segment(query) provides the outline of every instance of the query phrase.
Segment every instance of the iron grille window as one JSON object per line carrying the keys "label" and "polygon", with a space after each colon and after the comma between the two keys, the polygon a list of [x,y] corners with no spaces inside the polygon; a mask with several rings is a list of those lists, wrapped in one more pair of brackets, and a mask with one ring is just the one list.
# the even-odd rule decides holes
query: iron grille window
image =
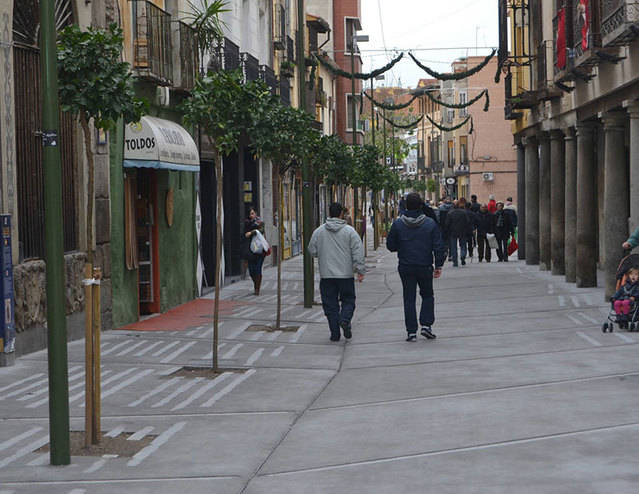
{"label": "iron grille window", "polygon": [[294,40],[289,36],[286,37],[287,49],[287,60],[293,63],[295,62],[295,53]]}
{"label": "iron grille window", "polygon": [[257,80],[260,76],[259,62],[257,58],[253,56],[248,53],[241,53],[240,56],[241,63],[243,75],[245,81],[252,81]]}
{"label": "iron grille window", "polygon": [[181,65],[180,69],[181,87],[188,90],[193,89],[195,76],[198,68],[198,53],[197,42],[195,36],[195,32],[191,27],[181,21],[179,24],[180,44],[180,61]]}
{"label": "iron grille window", "polygon": [[161,84],[168,85],[172,84],[171,23],[171,16],[148,0],[134,0],[132,4],[134,23],[134,67],[141,76],[150,78]]}
{"label": "iron grille window", "polygon": [[282,50],[286,48],[286,29],[287,25],[286,20],[286,11],[283,5],[278,5],[276,8],[274,36],[274,48],[277,50]]}
{"label": "iron grille window", "polygon": [[[44,239],[44,202],[42,141],[37,133],[41,128],[41,108],[40,59],[38,50],[17,45],[14,49],[16,140],[17,197],[18,207],[20,254],[21,258],[43,258],[45,254]],[[69,251],[77,249],[77,233],[75,191],[75,169],[73,139],[74,120],[70,114],[60,113],[60,147],[62,170],[62,195],[64,250]]]}

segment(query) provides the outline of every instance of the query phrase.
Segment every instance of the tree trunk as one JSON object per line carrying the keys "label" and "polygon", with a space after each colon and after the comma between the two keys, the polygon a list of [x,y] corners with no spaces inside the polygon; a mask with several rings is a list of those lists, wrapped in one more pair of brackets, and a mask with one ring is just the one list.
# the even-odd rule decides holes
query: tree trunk
{"label": "tree trunk", "polygon": [[223,179],[223,174],[221,158],[218,152],[214,150],[214,156],[217,186],[216,229],[216,252],[215,275],[215,292],[213,318],[213,337],[212,360],[212,365],[214,372],[217,372],[219,364],[218,357],[219,325],[219,305],[221,285],[221,275],[222,241],[222,227],[221,223],[222,211]]}
{"label": "tree trunk", "polygon": [[87,180],[87,215],[86,219],[87,237],[87,264],[93,269],[94,247],[93,249],[94,238],[93,234],[94,228],[93,220],[94,202],[94,161],[91,146],[91,135],[88,118],[82,112],[79,118],[83,132],[88,171]]}
{"label": "tree trunk", "polygon": [[283,178],[282,174],[279,174],[278,187],[279,199],[278,222],[278,228],[280,248],[278,250],[277,277],[277,293],[276,316],[275,330],[279,330],[281,325],[281,267],[283,260],[284,240],[283,217],[284,198],[282,182],[283,182]]}

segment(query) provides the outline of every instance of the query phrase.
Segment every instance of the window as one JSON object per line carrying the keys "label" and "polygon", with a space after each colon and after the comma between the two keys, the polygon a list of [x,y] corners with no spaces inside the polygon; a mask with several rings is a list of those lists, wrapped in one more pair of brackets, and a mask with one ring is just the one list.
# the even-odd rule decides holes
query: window
{"label": "window", "polygon": [[345,53],[350,55],[353,41],[353,37],[356,32],[356,26],[357,18],[345,18]]}
{"label": "window", "polygon": [[454,140],[449,140],[448,143],[448,149],[447,164],[450,168],[451,167],[455,165],[455,153]]}
{"label": "window", "polygon": [[[467,93],[464,91],[459,93],[459,104],[461,105],[465,105],[468,101],[467,97]],[[459,116],[461,117],[465,117],[468,115],[467,108],[461,108],[459,112]]]}
{"label": "window", "polygon": [[347,114],[348,118],[346,124],[346,131],[352,131],[353,113],[353,109],[355,112],[355,118],[356,122],[357,130],[362,130],[362,124],[360,121],[360,113],[361,95],[355,95],[354,102],[353,106],[353,98],[351,94],[346,95]]}
{"label": "window", "polygon": [[446,120],[448,124],[453,123],[455,116],[455,110],[453,109],[448,109],[446,115]]}
{"label": "window", "polygon": [[467,164],[468,162],[467,148],[468,146],[468,137],[466,136],[462,136],[459,138],[460,146],[460,164]]}

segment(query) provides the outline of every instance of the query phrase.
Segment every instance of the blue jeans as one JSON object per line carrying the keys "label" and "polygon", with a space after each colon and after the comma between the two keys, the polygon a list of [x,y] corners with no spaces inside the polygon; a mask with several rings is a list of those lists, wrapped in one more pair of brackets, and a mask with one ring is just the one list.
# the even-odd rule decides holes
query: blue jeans
{"label": "blue jeans", "polygon": [[340,333],[340,328],[339,323],[343,322],[350,324],[355,308],[355,299],[356,301],[354,278],[322,278],[320,281],[320,290],[323,309],[328,321],[330,331],[332,336],[339,337]]}
{"label": "blue jeans", "polygon": [[459,242],[460,247],[460,251],[461,259],[464,260],[467,254],[467,241],[465,237],[458,237],[451,235],[449,239],[449,255],[452,260],[454,266],[458,265],[458,251],[457,246]]}
{"label": "blue jeans", "polygon": [[420,326],[431,326],[435,321],[434,312],[433,271],[431,266],[414,266],[400,265],[398,269],[402,283],[405,324],[408,333],[416,333],[418,325],[416,310],[416,291],[418,285],[422,303],[419,318]]}

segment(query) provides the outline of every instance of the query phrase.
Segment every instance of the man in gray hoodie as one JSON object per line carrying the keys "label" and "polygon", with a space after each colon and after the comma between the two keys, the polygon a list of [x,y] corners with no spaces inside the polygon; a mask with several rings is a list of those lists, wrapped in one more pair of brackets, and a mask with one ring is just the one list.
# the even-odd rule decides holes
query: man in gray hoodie
{"label": "man in gray hoodie", "polygon": [[320,276],[320,290],[324,312],[327,318],[331,335],[330,341],[340,341],[340,326],[346,339],[352,338],[351,321],[355,308],[355,296],[354,273],[358,274],[358,281],[363,281],[365,271],[364,249],[360,238],[353,227],[349,226],[344,219],[344,208],[338,203],[332,203],[329,208],[329,217],[326,222],[314,231],[308,246],[308,252],[314,257],[318,257]]}

